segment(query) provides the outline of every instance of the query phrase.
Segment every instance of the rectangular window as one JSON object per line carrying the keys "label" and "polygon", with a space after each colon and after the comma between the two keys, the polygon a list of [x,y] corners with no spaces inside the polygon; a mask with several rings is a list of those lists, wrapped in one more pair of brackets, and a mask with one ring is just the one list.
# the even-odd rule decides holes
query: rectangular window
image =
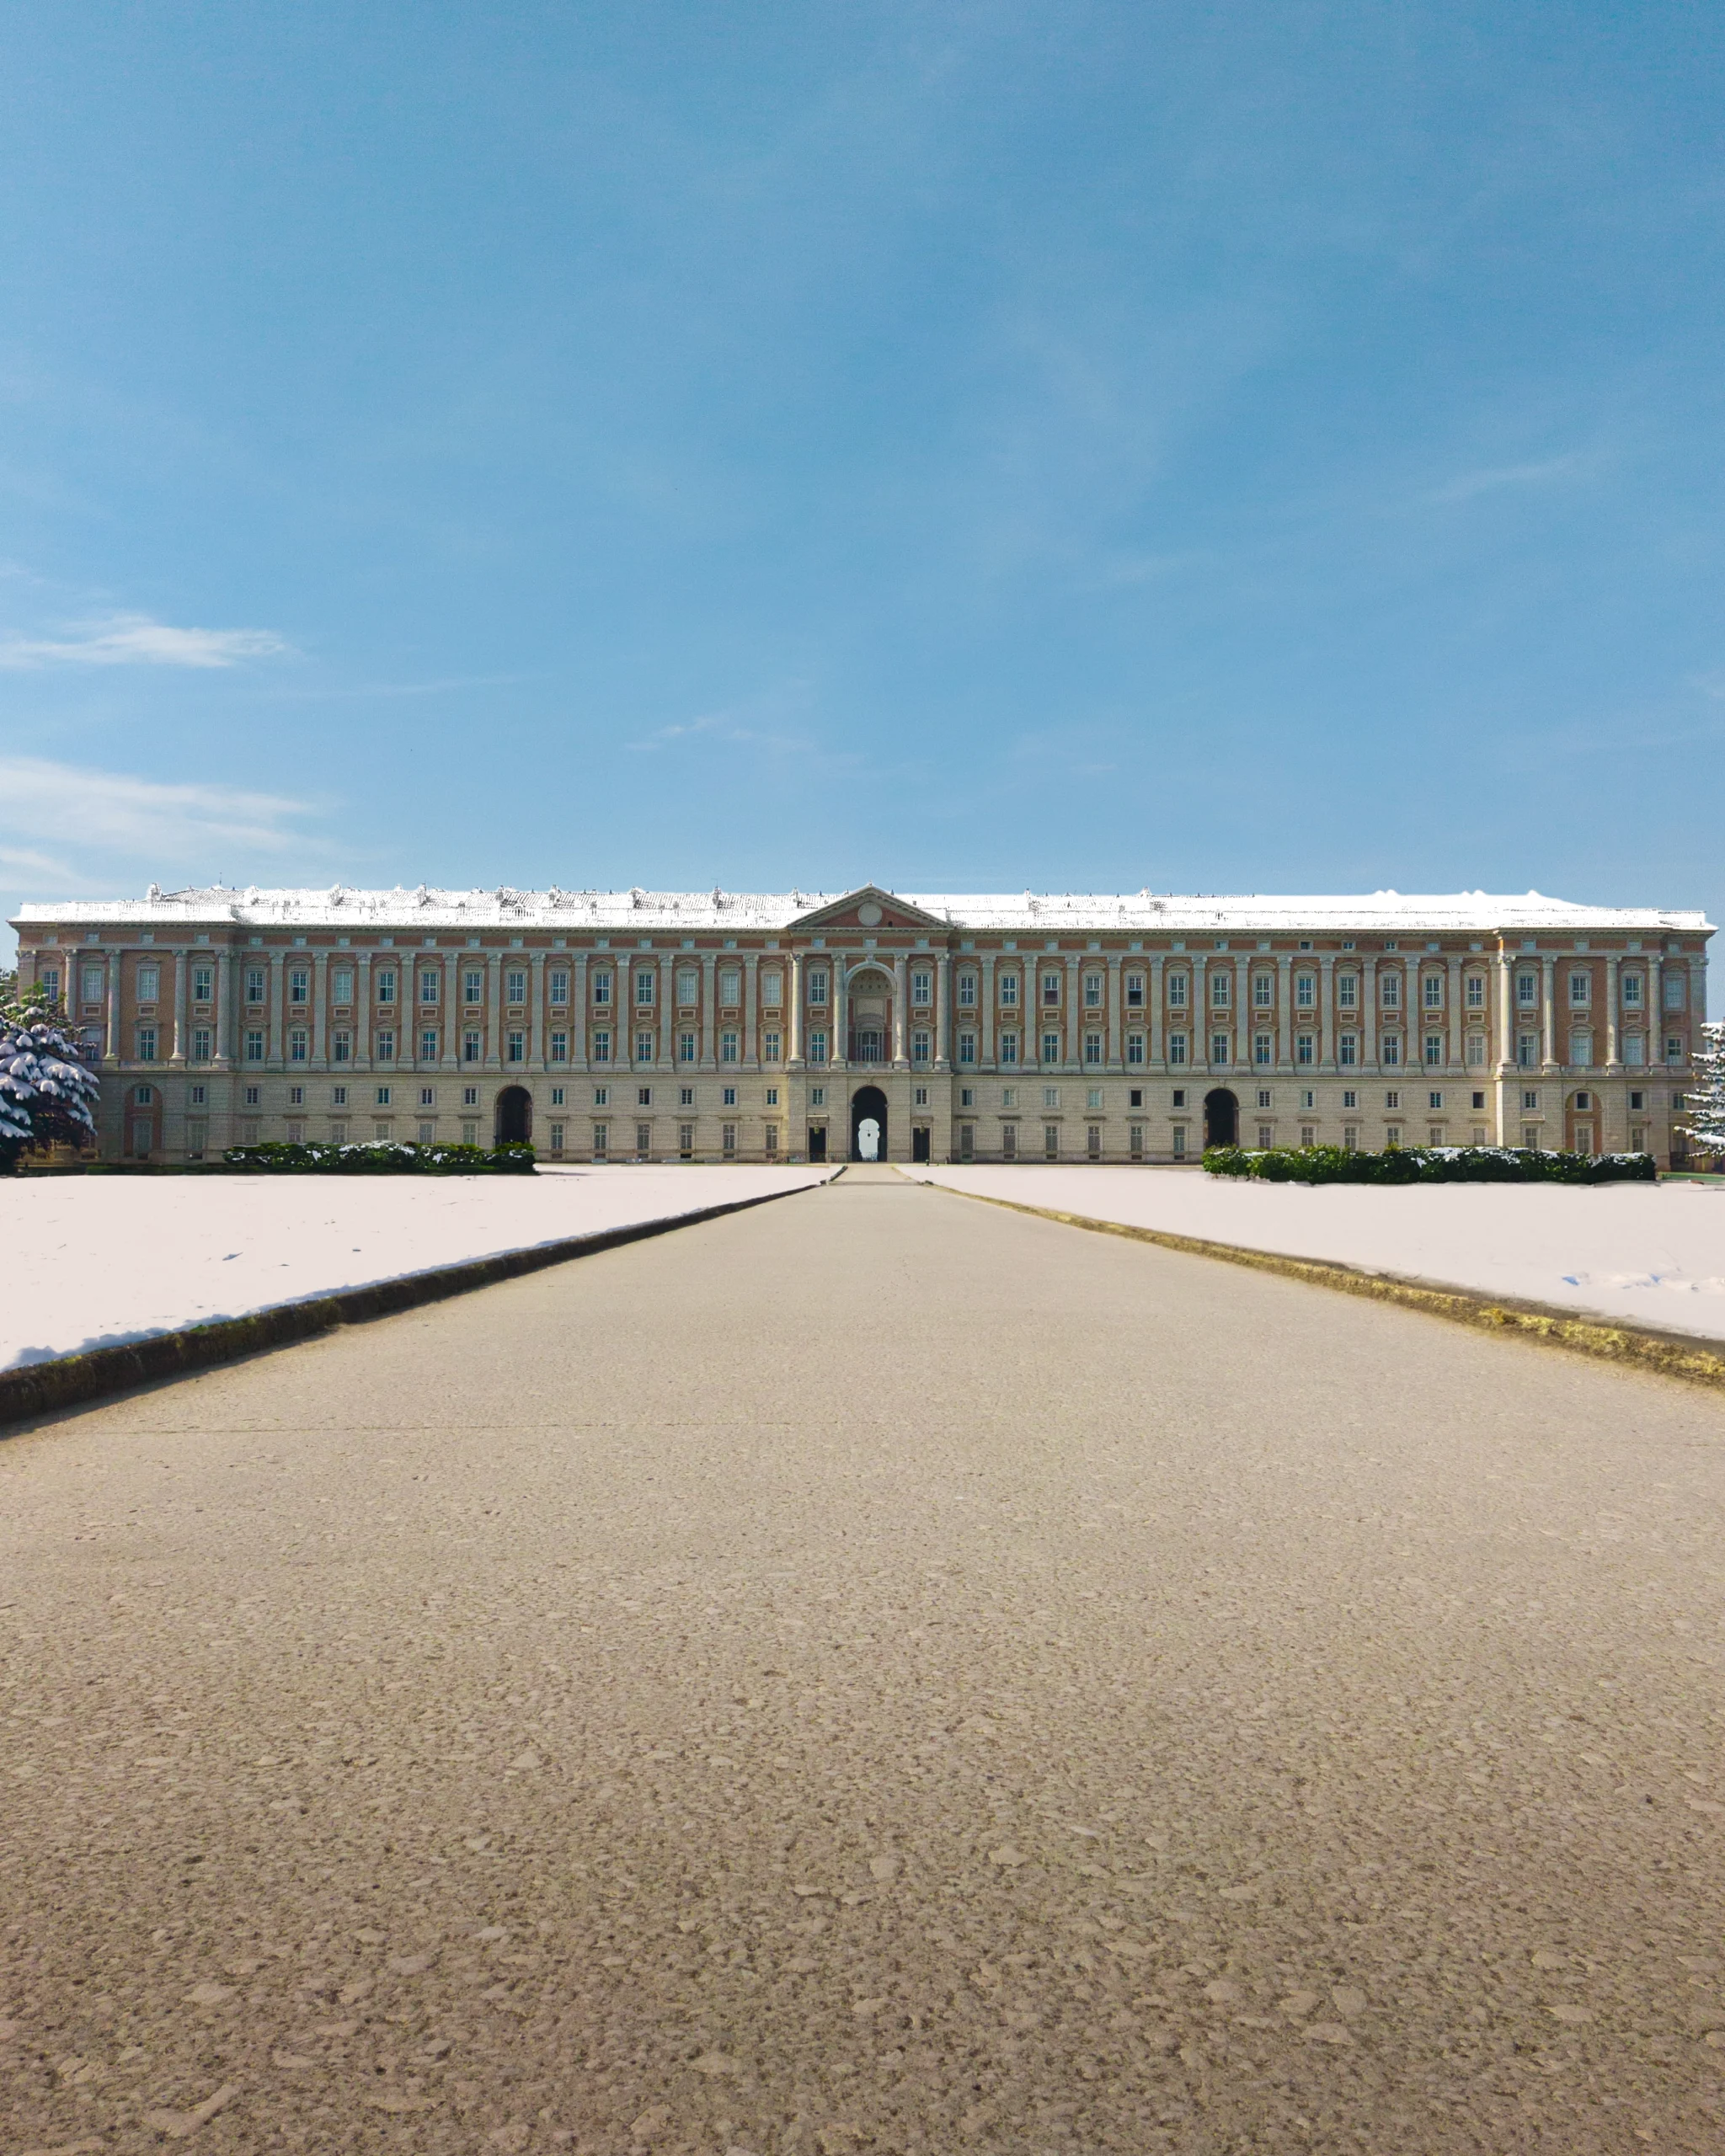
{"label": "rectangular window", "polygon": [[1643,1007],[1643,978],[1639,973],[1629,972],[1621,976],[1621,998],[1625,1007],[1638,1010]]}
{"label": "rectangular window", "polygon": [[965,1123],[959,1125],[958,1134],[959,1160],[967,1161],[975,1159],[975,1127],[973,1123]]}
{"label": "rectangular window", "polygon": [[1337,978],[1337,997],[1338,1008],[1344,1010],[1353,1010],[1358,1007],[1359,983],[1358,975],[1346,972]]}
{"label": "rectangular window", "polygon": [[1044,1086],[1043,1091],[1043,1105],[1045,1110],[1057,1110],[1060,1105],[1060,1092],[1058,1086]]}
{"label": "rectangular window", "polygon": [[1226,1033],[1214,1033],[1210,1038],[1210,1060],[1213,1065],[1225,1065],[1231,1060],[1231,1037]]}
{"label": "rectangular window", "polygon": [[159,1000],[161,969],[158,963],[151,963],[139,965],[136,979],[136,1000],[141,1003],[154,1003]]}
{"label": "rectangular window", "polygon": [[828,1037],[825,1029],[813,1028],[809,1034],[809,1062],[814,1065],[825,1065],[828,1059]]}
{"label": "rectangular window", "polygon": [[1668,1064],[1680,1064],[1684,1057],[1683,1043],[1680,1038],[1674,1036],[1666,1039],[1666,1058]]}
{"label": "rectangular window", "polygon": [[550,1062],[553,1065],[566,1065],[569,1061],[569,1035],[566,1031],[554,1030],[550,1033]]}
{"label": "rectangular window", "polygon": [[[553,1107],[563,1107],[565,1103],[565,1088],[560,1085],[551,1088],[551,1103]],[[473,1089],[467,1089],[469,1093],[473,1092]]]}
{"label": "rectangular window", "polygon": [[611,1038],[609,1030],[599,1029],[594,1032],[591,1038],[591,1061],[596,1065],[608,1065],[611,1059]]}
{"label": "rectangular window", "polygon": [[1465,987],[1466,1006],[1470,1010],[1483,1010],[1486,1003],[1486,980],[1482,974],[1471,974],[1466,977]]}
{"label": "rectangular window", "polygon": [[1625,1035],[1623,1043],[1625,1065],[1633,1067],[1643,1067],[1646,1060],[1645,1037],[1639,1033]]}
{"label": "rectangular window", "polygon": [[1167,1059],[1170,1065],[1178,1066],[1186,1065],[1188,1059],[1188,1036],[1183,1033],[1174,1033],[1168,1035],[1167,1049]]}
{"label": "rectangular window", "polygon": [[1061,1059],[1061,1042],[1060,1033],[1053,1032],[1045,1032],[1042,1037],[1041,1058],[1044,1064],[1056,1064]]}
{"label": "rectangular window", "polygon": [[1087,1009],[1099,1009],[1103,1003],[1103,975],[1098,974],[1088,974],[1084,977],[1083,990],[1084,1006]]}
{"label": "rectangular window", "polygon": [[378,970],[374,976],[375,1001],[381,1006],[393,1006],[396,1001],[398,977],[394,969],[385,969]]}
{"label": "rectangular window", "polygon": [[1444,1041],[1441,1034],[1428,1033],[1424,1037],[1423,1048],[1424,1061],[1428,1067],[1440,1066],[1444,1061]]}
{"label": "rectangular window", "polygon": [[967,1032],[959,1033],[958,1043],[959,1051],[959,1061],[961,1066],[967,1067],[974,1066],[976,1059],[976,1035]]}
{"label": "rectangular window", "polygon": [[1516,1000],[1518,1007],[1524,1009],[1536,1007],[1540,1001],[1538,976],[1535,973],[1525,971],[1518,974],[1516,985]]}
{"label": "rectangular window", "polygon": [[1255,1064],[1261,1066],[1268,1066],[1273,1059],[1273,1042],[1271,1034],[1260,1033],[1253,1036],[1253,1059]]}
{"label": "rectangular window", "polygon": [[927,970],[916,969],[911,973],[911,1000],[913,1006],[929,1006],[932,1001],[932,974]]}
{"label": "rectangular window", "polygon": [[437,1059],[439,1035],[435,1030],[425,1029],[421,1031],[419,1038],[419,1059],[425,1063]]}
{"label": "rectangular window", "polygon": [[[86,964],[82,972],[82,998],[87,1003],[100,1002],[104,993],[104,978],[102,968]],[[264,973],[262,969],[254,969],[248,972],[248,1001],[260,1004],[264,999]],[[249,984],[257,983],[255,994],[251,994]]]}
{"label": "rectangular window", "polygon": [[595,971],[591,978],[591,996],[595,1006],[609,1006],[611,1000],[611,976],[608,971]]}
{"label": "rectangular window", "polygon": [[593,1153],[595,1159],[602,1159],[608,1150],[608,1124],[601,1122],[593,1124]]}
{"label": "rectangular window", "polygon": [[734,1031],[724,1031],[720,1035],[720,1062],[725,1064],[736,1064],[740,1059],[740,1033]]}
{"label": "rectangular window", "polygon": [[1429,973],[1424,976],[1423,988],[1423,1006],[1428,1010],[1442,1008],[1444,1001],[1444,982],[1442,975],[1434,973]]}
{"label": "rectangular window", "polygon": [[[214,969],[208,964],[197,964],[192,968],[192,999],[195,1003],[206,1004],[213,1001]],[[57,975],[55,984],[57,989]]]}
{"label": "rectangular window", "polygon": [[1140,1033],[1130,1033],[1126,1038],[1126,1062],[1129,1067],[1142,1067],[1146,1059],[1146,1036]]}
{"label": "rectangular window", "polygon": [[722,1152],[728,1155],[734,1155],[737,1149],[737,1125],[734,1123],[725,1123],[722,1124]]}
{"label": "rectangular window", "polygon": [[1295,978],[1295,1008],[1309,1011],[1316,1006],[1316,978],[1309,973],[1302,973]]}
{"label": "rectangular window", "polygon": [[1572,970],[1568,976],[1568,998],[1571,1009],[1587,1007],[1590,1004],[1591,987],[1591,974],[1584,970]]}
{"label": "rectangular window", "polygon": [[249,1064],[261,1064],[264,1059],[264,1033],[260,1030],[248,1030],[244,1036],[244,1060]]}
{"label": "rectangular window", "polygon": [[770,1029],[765,1032],[763,1038],[763,1059],[769,1063],[777,1063],[782,1059],[782,1033],[777,1030]]}
{"label": "rectangular window", "polygon": [[1125,981],[1125,1001],[1127,1009],[1141,1010],[1146,1006],[1146,977],[1141,974],[1128,974]]}
{"label": "rectangular window", "polygon": [[1042,1002],[1044,1006],[1056,1006],[1060,1001],[1061,975],[1056,971],[1044,971],[1042,976]]}
{"label": "rectangular window", "polygon": [[824,967],[810,967],[808,975],[808,997],[811,1005],[824,1006],[828,1001],[828,974]]}
{"label": "rectangular window", "polygon": [[1381,999],[1383,1008],[1386,1010],[1399,1009],[1401,1002],[1401,977],[1396,973],[1386,973],[1382,978],[1381,987]]}
{"label": "rectangular window", "polygon": [[647,1007],[654,1005],[655,995],[655,974],[647,971],[638,971],[635,976],[635,1003],[638,1007]]}
{"label": "rectangular window", "polygon": [[345,1108],[348,1104],[348,1088],[344,1084],[332,1087],[331,1102],[333,1107],[338,1108]]}
{"label": "rectangular window", "polygon": [[308,1060],[309,1036],[306,1028],[294,1028],[290,1031],[288,1038],[288,1059],[291,1062],[302,1063]]}
{"label": "rectangular window", "polygon": [[769,1123],[764,1125],[764,1151],[769,1155],[776,1155],[778,1149],[779,1129],[776,1123]]}
{"label": "rectangular window", "polygon": [[722,1106],[727,1107],[735,1107],[737,1102],[737,1088],[734,1086],[727,1086],[722,1088]]}
{"label": "rectangular window", "polygon": [[1253,1007],[1259,1009],[1268,1008],[1274,1004],[1274,977],[1267,973],[1258,973],[1252,977],[1252,996]]}
{"label": "rectangular window", "polygon": [[136,1059],[139,1062],[150,1063],[157,1059],[158,1030],[152,1027],[142,1027],[138,1029],[136,1036]]}
{"label": "rectangular window", "polygon": [[1087,1066],[1100,1067],[1103,1060],[1103,1038],[1100,1033],[1088,1033],[1084,1037],[1084,1060]]}
{"label": "rectangular window", "polygon": [[692,1065],[697,1060],[697,1036],[692,1031],[683,1031],[678,1036],[678,1059],[680,1063]]}
{"label": "rectangular window", "polygon": [[1358,1036],[1351,1032],[1340,1034],[1338,1043],[1339,1065],[1345,1067],[1355,1066],[1358,1059]]}
{"label": "rectangular window", "polygon": [[566,1006],[569,1001],[570,976],[566,971],[554,970],[548,974],[550,1004],[554,1006]]}
{"label": "rectangular window", "polygon": [[680,1156],[686,1159],[692,1157],[694,1150],[696,1126],[692,1123],[686,1123],[679,1124],[679,1150]]}
{"label": "rectangular window", "polygon": [[1004,1032],[1000,1035],[998,1059],[1001,1067],[1016,1066],[1018,1061],[1018,1035],[1012,1032]]}
{"label": "rectangular window", "polygon": [[1017,1129],[1016,1124],[1002,1123],[1001,1135],[1001,1150],[1002,1160],[1012,1160],[1017,1158]]}
{"label": "rectangular window", "polygon": [[1311,1033],[1304,1033],[1295,1035],[1295,1059],[1297,1064],[1310,1066],[1315,1059],[1315,1038]]}
{"label": "rectangular window", "polygon": [[636,1151],[638,1155],[644,1156],[650,1155],[652,1149],[652,1127],[650,1123],[638,1123],[636,1127]]}
{"label": "rectangular window", "polygon": [[741,973],[740,969],[731,966],[722,969],[718,976],[720,1004],[724,1007],[734,1008],[740,1006],[741,1000]]}
{"label": "rectangular window", "polygon": [[478,1006],[483,1001],[483,973],[480,968],[468,968],[464,970],[462,976],[462,990],[464,1004],[468,1006]]}
{"label": "rectangular window", "polygon": [[1401,1042],[1398,1035],[1386,1034],[1382,1037],[1381,1049],[1381,1062],[1386,1067],[1397,1067],[1401,1063]]}
{"label": "rectangular window", "polygon": [[932,1061],[932,1035],[929,1031],[919,1029],[912,1032],[912,1060],[914,1066],[927,1067]]}
{"label": "rectangular window", "polygon": [[1593,1037],[1589,1032],[1578,1032],[1573,1033],[1570,1039],[1570,1063],[1573,1066],[1584,1068],[1590,1067],[1593,1062]]}
{"label": "rectangular window", "polygon": [[482,1037],[478,1029],[468,1029],[463,1033],[462,1049],[462,1061],[467,1064],[477,1064],[481,1060]]}
{"label": "rectangular window", "polygon": [[638,1033],[635,1037],[634,1060],[638,1064],[650,1063],[654,1059],[654,1036],[649,1033]]}
{"label": "rectangular window", "polygon": [[1019,1003],[1020,983],[1018,974],[1012,972],[1004,972],[998,977],[998,1000],[1003,1007],[1017,1009]]}
{"label": "rectangular window", "polygon": [[1167,976],[1167,1001],[1172,1008],[1183,1009],[1187,1006],[1188,997],[1188,976],[1182,973],[1172,973]]}
{"label": "rectangular window", "polygon": [[[783,1002],[782,971],[777,968],[766,968],[759,975],[760,997],[763,1007],[774,1011],[781,1010]],[[926,996],[921,1000],[927,1001]]]}
{"label": "rectangular window", "polygon": [[289,972],[289,1002],[294,1005],[305,1005],[309,1001],[310,976],[308,970],[296,968]]}
{"label": "rectangular window", "polygon": [[1663,997],[1664,1008],[1668,1011],[1681,1010],[1685,1005],[1685,984],[1682,974],[1673,971],[1664,974]]}
{"label": "rectangular window", "polygon": [[565,1125],[560,1122],[553,1122],[550,1126],[550,1149],[553,1155],[560,1155],[565,1150]]}
{"label": "rectangular window", "polygon": [[1224,1010],[1231,1007],[1231,976],[1226,972],[1216,972],[1210,976],[1210,1001],[1213,1010]]}
{"label": "rectangular window", "polygon": [[1540,1062],[1538,1037],[1533,1034],[1523,1033],[1518,1037],[1517,1051],[1517,1064],[1523,1068],[1535,1067]]}
{"label": "rectangular window", "polygon": [[1129,1125],[1129,1156],[1135,1160],[1142,1160],[1145,1150],[1145,1135],[1144,1126],[1140,1124]]}
{"label": "rectangular window", "polygon": [[972,1009],[976,1006],[977,984],[975,974],[965,973],[959,976],[958,986],[958,1003],[962,1009]]}
{"label": "rectangular window", "polygon": [[440,1001],[441,977],[441,973],[425,969],[419,975],[419,1001],[422,1006],[436,1006]]}
{"label": "rectangular window", "polygon": [[1183,1126],[1176,1126],[1172,1134],[1172,1152],[1176,1160],[1185,1158],[1187,1149],[1187,1129]]}
{"label": "rectangular window", "polygon": [[352,1034],[346,1027],[334,1031],[332,1038],[333,1060],[339,1064],[350,1061],[352,1053]]}
{"label": "rectangular window", "polygon": [[1472,1034],[1467,1037],[1466,1051],[1467,1064],[1471,1067],[1482,1067],[1486,1060],[1487,1043],[1484,1035]]}
{"label": "rectangular window", "polygon": [[678,1004],[681,1007],[687,1008],[695,1006],[698,1001],[698,972],[693,966],[678,969],[676,978],[676,990]]}
{"label": "rectangular window", "polygon": [[1044,1126],[1044,1150],[1045,1158],[1050,1160],[1058,1159],[1059,1154],[1060,1125],[1049,1123]]}
{"label": "rectangular window", "polygon": [[505,974],[505,1001],[509,1005],[518,1006],[524,1005],[527,998],[527,975],[525,969],[510,969]]}
{"label": "rectangular window", "polygon": [[210,1027],[194,1028],[192,1035],[192,1055],[194,1060],[200,1063],[211,1061],[212,1054],[212,1035]]}
{"label": "rectangular window", "polygon": [[1100,1126],[1091,1123],[1087,1129],[1087,1157],[1092,1160],[1099,1160],[1102,1155],[1102,1129]]}

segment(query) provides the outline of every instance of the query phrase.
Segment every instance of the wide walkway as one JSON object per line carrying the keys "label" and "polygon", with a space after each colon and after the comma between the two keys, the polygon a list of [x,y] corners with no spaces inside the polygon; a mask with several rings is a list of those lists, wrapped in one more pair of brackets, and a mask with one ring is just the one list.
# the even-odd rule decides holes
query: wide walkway
{"label": "wide walkway", "polygon": [[222,2151],[1717,2151],[1725,2145],[1724,1406],[1702,1392],[854,1171],[827,1188],[89,1412],[1,1444],[0,2148]]}

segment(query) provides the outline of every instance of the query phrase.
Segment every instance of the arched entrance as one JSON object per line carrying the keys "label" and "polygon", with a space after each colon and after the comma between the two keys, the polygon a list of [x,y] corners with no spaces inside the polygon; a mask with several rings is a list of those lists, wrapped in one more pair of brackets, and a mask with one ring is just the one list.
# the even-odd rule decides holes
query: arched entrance
{"label": "arched entrance", "polygon": [[878,1087],[868,1086],[859,1088],[852,1101],[852,1135],[851,1156],[853,1161],[887,1159],[887,1102],[885,1094]]}
{"label": "arched entrance", "polygon": [[531,1093],[521,1086],[505,1088],[498,1096],[495,1108],[495,1144],[500,1145],[531,1143],[532,1126],[532,1103]]}
{"label": "arched entrance", "polygon": [[1204,1101],[1204,1147],[1235,1145],[1238,1141],[1238,1102],[1233,1093],[1226,1088],[1218,1088],[1208,1092]]}

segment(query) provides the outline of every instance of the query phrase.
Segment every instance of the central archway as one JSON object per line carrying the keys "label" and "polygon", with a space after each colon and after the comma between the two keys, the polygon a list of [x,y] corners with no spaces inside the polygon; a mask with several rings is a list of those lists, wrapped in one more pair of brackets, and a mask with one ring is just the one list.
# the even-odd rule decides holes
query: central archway
{"label": "central archway", "polygon": [[[877,1086],[867,1086],[859,1088],[852,1100],[851,1157],[854,1161],[871,1158],[884,1161],[887,1157],[888,1107],[885,1094]],[[864,1152],[864,1124],[873,1123],[873,1152]]]}
{"label": "central archway", "polygon": [[1235,1145],[1238,1141],[1238,1104],[1236,1096],[1226,1088],[1216,1088],[1207,1094],[1204,1102],[1204,1147]]}
{"label": "central archway", "polygon": [[531,1094],[522,1086],[509,1086],[499,1091],[495,1108],[495,1143],[500,1145],[531,1143],[532,1125],[532,1102]]}

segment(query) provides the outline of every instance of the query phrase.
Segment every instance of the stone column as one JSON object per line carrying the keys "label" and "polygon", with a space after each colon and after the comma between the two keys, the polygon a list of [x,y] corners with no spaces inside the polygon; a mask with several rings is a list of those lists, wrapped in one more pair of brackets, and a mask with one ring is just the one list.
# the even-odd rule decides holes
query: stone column
{"label": "stone column", "polygon": [[105,1033],[104,1062],[118,1064],[121,1059],[120,1026],[122,948],[115,947],[107,951],[106,1009]]}
{"label": "stone column", "polygon": [[[829,953],[830,970],[830,1014],[832,1040],[830,1063],[831,1069],[842,1071],[848,1064],[848,990],[845,954],[838,950]],[[848,1155],[849,1136],[847,1125],[842,1138]]]}
{"label": "stone column", "polygon": [[804,1006],[804,953],[794,951],[789,954],[788,993],[789,999],[788,1011],[788,1069],[804,1068],[805,1013]]}
{"label": "stone column", "polygon": [[461,1041],[464,1002],[462,992],[462,954],[457,949],[445,954],[443,987],[445,1017],[441,1030],[443,1051],[441,1060],[443,1070],[451,1076],[459,1075]]}
{"label": "stone column", "polygon": [[899,951],[892,955],[892,975],[893,979],[891,1065],[894,1069],[909,1068],[908,1008],[908,971],[905,953]]}
{"label": "stone column", "polygon": [[185,1006],[185,953],[182,947],[174,953],[173,965],[173,995],[171,1049],[168,1060],[171,1065],[184,1065],[186,1059],[184,1039]]}
{"label": "stone column", "polygon": [[356,1071],[371,1068],[371,1041],[373,1014],[371,978],[372,952],[368,947],[355,953],[355,984],[354,1066]]}
{"label": "stone column", "polygon": [[590,1016],[588,973],[588,952],[579,947],[572,955],[570,1022],[571,1031],[570,1055],[571,1070],[589,1070],[587,1047]]}
{"label": "stone column", "polygon": [[742,1038],[740,1045],[743,1068],[760,1070],[760,1016],[758,990],[759,954],[752,951],[742,954],[743,983]]}
{"label": "stone column", "polygon": [[1495,970],[1498,998],[1499,1070],[1507,1071],[1515,1067],[1515,1017],[1514,961],[1507,947],[1500,944]]}
{"label": "stone column", "polygon": [[1166,1017],[1163,1006],[1164,972],[1165,960],[1162,954],[1153,954],[1149,960],[1148,1007],[1146,1012],[1146,1069],[1166,1070]]}
{"label": "stone column", "polygon": [[224,1069],[231,1066],[234,1019],[231,1006],[234,989],[231,948],[224,944],[214,955],[216,969],[215,1022],[215,1068]]}
{"label": "stone column", "polygon": [[324,1070],[329,1067],[328,1017],[327,998],[328,952],[321,948],[312,954],[312,1001],[309,1016],[312,1031],[312,1050],[307,1067]]}
{"label": "stone column", "polygon": [[537,949],[529,953],[527,1068],[541,1073],[548,1069],[543,1000],[545,990],[545,952]]}
{"label": "stone column", "polygon": [[502,973],[504,953],[494,948],[485,954],[487,974],[487,1016],[488,1034],[483,1067],[494,1073],[502,1072]]}
{"label": "stone column", "polygon": [[1608,955],[1605,963],[1606,1024],[1605,1028],[1605,1064],[1609,1071],[1615,1073],[1621,1070],[1620,1045],[1619,960],[1616,955]]}
{"label": "stone column", "polygon": [[1275,1016],[1277,1045],[1276,1068],[1279,1074],[1286,1075],[1293,1070],[1292,954],[1285,953],[1278,955],[1276,983],[1277,1008]]}
{"label": "stone column", "polygon": [[993,1070],[997,1015],[996,1006],[996,954],[986,951],[980,955],[978,1021],[978,1070]]}
{"label": "stone column", "polygon": [[944,949],[937,955],[935,985],[933,1067],[937,1071],[948,1070],[949,1064],[950,1020],[948,1001],[951,990],[950,953]]}
{"label": "stone column", "polygon": [[1557,1027],[1557,1022],[1555,987],[1555,958],[1546,953],[1541,960],[1543,1000],[1542,1025],[1543,1064],[1546,1071],[1554,1070],[1558,1065]]}
{"label": "stone column", "polygon": [[1333,1075],[1337,1070],[1336,1027],[1333,1006],[1335,954],[1327,953],[1318,955],[1317,1060],[1316,1068],[1322,1072]]}
{"label": "stone column", "polygon": [[1065,989],[1066,1015],[1062,1034],[1066,1050],[1065,1059],[1070,1068],[1083,1072],[1082,1034],[1086,1023],[1081,999],[1081,974],[1084,961],[1080,954],[1070,953],[1066,956]]}
{"label": "stone column", "polygon": [[269,967],[266,1052],[265,1069],[279,1070],[283,1067],[285,1054],[283,997],[285,992],[284,954],[279,948],[270,953]]}
{"label": "stone column", "polygon": [[702,954],[702,963],[699,1068],[709,1071],[716,1068],[716,1011],[715,1008],[717,953],[708,951]]}
{"label": "stone column", "polygon": [[1122,987],[1123,955],[1116,950],[1108,955],[1105,1013],[1104,1067],[1109,1073],[1118,1073],[1124,1068],[1124,1038]]}
{"label": "stone column", "polygon": [[1375,1073],[1380,1071],[1379,1045],[1381,1021],[1377,999],[1376,956],[1369,954],[1362,960],[1361,986],[1362,1069],[1370,1069]]}
{"label": "stone column", "polygon": [[1447,963],[1447,974],[1449,1061],[1453,1070],[1465,1073],[1465,1013],[1463,1006],[1463,968],[1461,954],[1450,954]]}
{"label": "stone column", "polygon": [[1209,1071],[1210,1021],[1207,960],[1199,954],[1192,959],[1191,997],[1192,1054],[1190,1066],[1194,1074]]}

